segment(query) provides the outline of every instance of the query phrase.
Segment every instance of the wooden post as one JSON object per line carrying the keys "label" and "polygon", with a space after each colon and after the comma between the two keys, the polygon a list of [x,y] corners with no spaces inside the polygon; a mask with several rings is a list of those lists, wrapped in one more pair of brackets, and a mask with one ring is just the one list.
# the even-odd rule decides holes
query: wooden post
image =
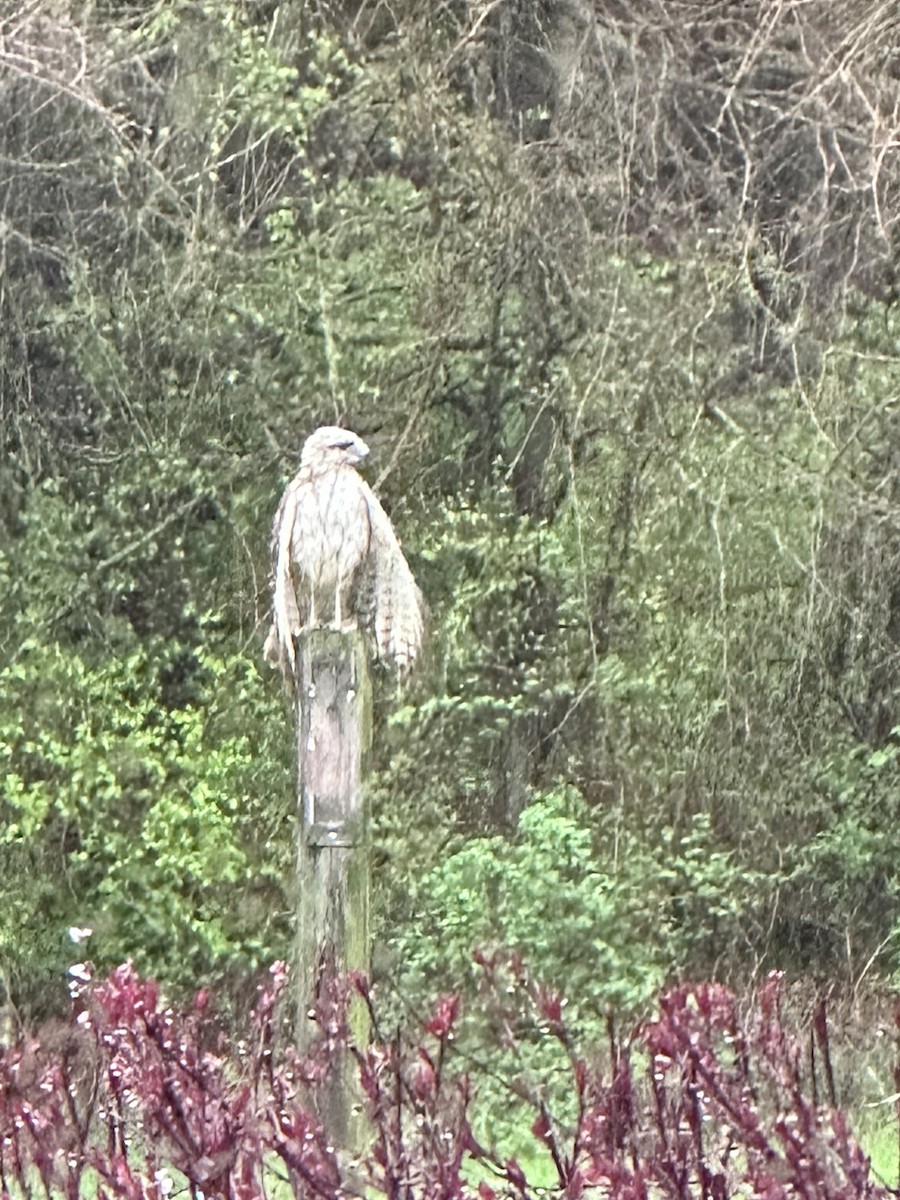
{"label": "wooden post", "polygon": [[[366,645],[361,633],[316,628],[301,635],[298,644],[298,838],[297,857],[298,907],[297,984],[298,1040],[302,1048],[314,1031],[306,1013],[333,976],[354,968],[368,972],[370,964],[369,899],[370,884],[369,825],[364,779],[371,740],[371,693]],[[336,1144],[349,1150],[354,1089],[352,1062],[335,1063],[331,1086],[324,1091],[320,1115]],[[366,1035],[360,1006],[350,1015],[358,1038]]]}

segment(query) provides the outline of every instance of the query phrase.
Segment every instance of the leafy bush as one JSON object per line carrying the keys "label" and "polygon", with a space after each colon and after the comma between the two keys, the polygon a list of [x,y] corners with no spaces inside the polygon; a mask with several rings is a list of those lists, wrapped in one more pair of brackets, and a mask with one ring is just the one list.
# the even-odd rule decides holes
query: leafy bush
{"label": "leafy bush", "polygon": [[284,889],[292,840],[289,803],[273,804],[282,780],[283,737],[253,744],[244,723],[254,712],[278,734],[283,721],[254,666],[242,657],[223,658],[206,651],[178,655],[166,644],[139,647],[94,663],[54,645],[25,644],[17,660],[0,670],[0,761],[4,774],[0,855],[5,867],[0,887],[6,916],[0,941],[7,982],[17,1003],[38,1002],[50,979],[61,976],[67,960],[67,926],[93,928],[92,953],[107,965],[139,951],[140,965],[174,983],[189,976],[222,979],[237,965],[267,960],[273,944],[288,945],[289,908]]}
{"label": "leafy bush", "polygon": [[589,807],[573,786],[536,795],[520,815],[515,835],[470,838],[447,854],[411,889],[411,919],[389,939],[396,966],[391,980],[401,995],[421,1001],[445,979],[452,977],[471,999],[481,975],[471,956],[498,946],[513,948],[527,960],[538,964],[545,982],[578,997],[572,1020],[598,1034],[610,1012],[639,1015],[669,977],[687,965],[710,969],[710,949],[733,943],[754,907],[761,880],[718,847],[706,814],[698,814],[679,831],[672,828],[643,837],[615,808]]}
{"label": "leafy bush", "polygon": [[395,956],[402,966],[398,982],[401,993],[424,998],[443,979],[466,981],[470,995],[481,973],[472,960],[473,951],[502,946],[515,948],[530,961],[538,962],[548,982],[578,995],[581,1017],[602,1018],[609,1010],[637,1011],[657,993],[670,958],[670,935],[662,889],[654,883],[653,865],[628,835],[618,847],[611,837],[593,834],[589,811],[573,788],[538,796],[521,814],[514,839],[497,836],[470,839],[435,867],[415,890],[413,920],[394,937]]}

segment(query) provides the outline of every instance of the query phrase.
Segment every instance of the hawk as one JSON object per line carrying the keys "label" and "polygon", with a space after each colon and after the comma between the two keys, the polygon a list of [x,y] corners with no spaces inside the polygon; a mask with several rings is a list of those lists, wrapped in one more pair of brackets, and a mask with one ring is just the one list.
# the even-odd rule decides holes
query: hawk
{"label": "hawk", "polygon": [[285,490],[275,516],[271,540],[273,609],[271,626],[265,644],[265,658],[291,679],[296,671],[295,637],[304,629],[326,626],[343,630],[359,627],[373,634],[378,654],[401,670],[410,667],[421,649],[424,631],[424,602],[388,517],[372,490],[354,468],[370,453],[365,442],[354,433],[336,426],[323,426],[307,438],[302,450],[299,470]]}

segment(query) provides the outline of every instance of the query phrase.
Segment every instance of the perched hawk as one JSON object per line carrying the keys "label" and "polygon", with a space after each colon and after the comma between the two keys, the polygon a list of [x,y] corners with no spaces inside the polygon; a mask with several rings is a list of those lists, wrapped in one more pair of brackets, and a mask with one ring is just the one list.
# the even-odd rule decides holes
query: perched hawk
{"label": "perched hawk", "polygon": [[301,630],[318,626],[365,629],[373,633],[379,657],[392,661],[401,670],[410,666],[421,649],[424,627],[422,598],[388,517],[371,489],[354,468],[368,455],[368,446],[354,433],[331,425],[318,428],[303,445],[299,470],[285,490],[274,520],[271,544],[273,608],[272,622],[265,645],[265,659],[293,678],[296,660],[295,637]]}

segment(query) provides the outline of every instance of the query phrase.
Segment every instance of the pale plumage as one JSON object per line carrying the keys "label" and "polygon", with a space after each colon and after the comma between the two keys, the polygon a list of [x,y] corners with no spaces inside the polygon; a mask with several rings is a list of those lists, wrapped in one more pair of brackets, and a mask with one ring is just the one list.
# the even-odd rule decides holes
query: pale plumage
{"label": "pale plumage", "polygon": [[272,622],[265,646],[265,658],[292,679],[296,668],[295,637],[304,629],[323,625],[336,628],[364,628],[373,634],[378,654],[401,670],[409,667],[420,652],[424,631],[423,601],[390,521],[371,489],[354,468],[369,453],[366,444],[352,432],[331,425],[317,429],[304,443],[299,471],[285,490],[277,511],[272,531]]}

